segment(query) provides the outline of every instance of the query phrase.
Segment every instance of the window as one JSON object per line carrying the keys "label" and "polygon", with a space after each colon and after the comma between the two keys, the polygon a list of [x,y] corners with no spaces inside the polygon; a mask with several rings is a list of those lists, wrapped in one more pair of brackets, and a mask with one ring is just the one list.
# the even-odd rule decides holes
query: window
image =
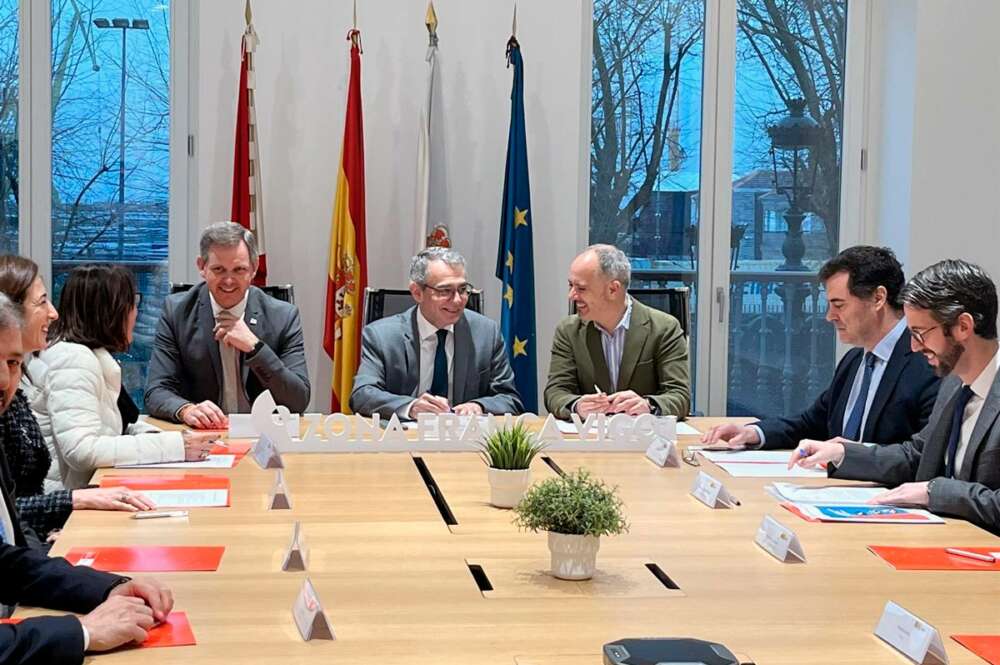
{"label": "window", "polygon": [[19,197],[18,150],[19,64],[19,16],[17,0],[0,0],[0,226],[0,253],[18,253],[19,227],[18,201]]}
{"label": "window", "polygon": [[100,0],[86,4],[73,0],[52,0],[52,261],[53,291],[57,296],[73,266],[102,261],[124,265],[133,270],[142,298],[132,349],[119,357],[123,368],[123,381],[140,406],[147,363],[163,298],[167,293],[169,157],[170,4],[164,0]]}

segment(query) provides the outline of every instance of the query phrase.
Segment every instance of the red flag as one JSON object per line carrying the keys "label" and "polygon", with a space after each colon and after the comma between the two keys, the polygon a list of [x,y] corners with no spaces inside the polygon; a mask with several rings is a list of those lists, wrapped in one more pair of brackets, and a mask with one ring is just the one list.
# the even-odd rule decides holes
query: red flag
{"label": "red flag", "polygon": [[362,318],[362,299],[367,283],[364,170],[364,146],[361,95],[360,31],[351,30],[347,36],[351,43],[349,81],[340,167],[338,173],[331,228],[324,336],[324,349],[333,362],[331,412],[351,413],[348,400],[360,358]]}
{"label": "red flag", "polygon": [[267,268],[262,215],[260,166],[255,107],[253,53],[259,41],[253,27],[249,0],[246,5],[246,29],[242,38],[240,79],[236,118],[231,220],[250,230],[256,238],[259,255],[259,264],[253,282],[257,287],[266,285]]}

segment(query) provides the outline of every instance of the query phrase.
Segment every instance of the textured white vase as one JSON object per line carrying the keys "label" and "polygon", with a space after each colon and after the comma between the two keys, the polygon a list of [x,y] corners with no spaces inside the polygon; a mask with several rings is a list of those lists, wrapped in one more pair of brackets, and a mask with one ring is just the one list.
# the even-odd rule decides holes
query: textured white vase
{"label": "textured white vase", "polygon": [[500,508],[511,508],[518,503],[530,484],[531,480],[531,474],[530,469],[516,470],[507,470],[488,468],[488,474],[491,491],[490,505]]}
{"label": "textured white vase", "polygon": [[600,544],[599,536],[561,534],[548,531],[548,545],[551,555],[551,574],[557,578],[569,580],[584,580],[592,577],[596,569],[596,559]]}

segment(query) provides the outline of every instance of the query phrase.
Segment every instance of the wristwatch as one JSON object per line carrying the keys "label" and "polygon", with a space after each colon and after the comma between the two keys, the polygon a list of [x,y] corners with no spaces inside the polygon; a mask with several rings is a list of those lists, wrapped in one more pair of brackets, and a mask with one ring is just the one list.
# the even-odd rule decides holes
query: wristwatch
{"label": "wristwatch", "polygon": [[661,410],[658,404],[651,398],[647,398],[649,405],[650,409],[650,413],[655,416],[661,416]]}
{"label": "wristwatch", "polygon": [[929,481],[927,485],[928,503],[930,503],[932,496],[933,487],[938,479],[939,478],[934,478]]}
{"label": "wristwatch", "polygon": [[245,356],[248,358],[255,356],[264,346],[264,342],[259,339],[258,340],[250,352]]}

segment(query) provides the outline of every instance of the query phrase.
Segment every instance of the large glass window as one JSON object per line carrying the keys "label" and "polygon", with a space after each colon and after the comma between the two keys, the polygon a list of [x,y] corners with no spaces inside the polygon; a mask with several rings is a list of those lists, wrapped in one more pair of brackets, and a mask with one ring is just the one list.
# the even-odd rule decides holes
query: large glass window
{"label": "large glass window", "polygon": [[0,0],[0,253],[18,253],[19,226],[18,201],[18,121],[19,91],[19,16],[17,0]]}
{"label": "large glass window", "polygon": [[832,327],[825,321],[826,301],[815,273],[822,263],[839,251],[841,168],[847,0],[739,0],[737,8],[731,237],[733,253],[731,271],[727,410],[730,415],[754,415],[798,412],[824,389],[832,375],[835,339]]}
{"label": "large glass window", "polygon": [[[697,284],[698,195],[700,182],[703,42],[705,9],[703,0],[594,0],[590,210],[590,242],[615,244],[629,255],[633,269],[633,297],[663,309],[668,302],[663,289],[682,287],[695,291]],[[689,336],[692,360],[698,351],[694,311]],[[691,293],[687,302],[696,309],[696,293]]]}
{"label": "large glass window", "polygon": [[167,262],[168,255],[170,3],[165,0],[52,0],[52,275],[56,296],[73,266],[101,261],[130,267],[143,295],[132,348],[121,356],[124,383],[140,405],[156,322],[168,289]]}

